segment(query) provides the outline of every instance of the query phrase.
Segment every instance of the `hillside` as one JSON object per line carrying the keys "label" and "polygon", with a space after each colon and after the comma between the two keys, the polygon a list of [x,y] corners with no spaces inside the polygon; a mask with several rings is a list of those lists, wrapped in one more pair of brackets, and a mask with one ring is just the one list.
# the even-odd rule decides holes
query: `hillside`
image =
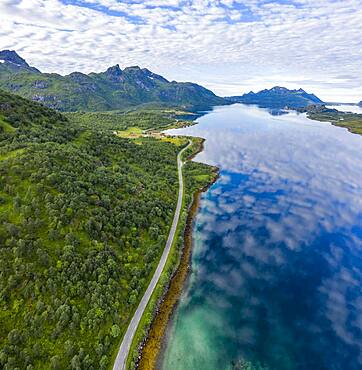
{"label": "hillside", "polygon": [[[0,369],[106,369],[112,364],[112,356],[145,289],[161,254],[173,215],[177,194],[177,179],[176,156],[186,139],[159,139],[139,136],[136,140],[115,136],[114,131],[135,128],[140,121],[142,129],[166,127],[177,123],[169,111],[146,111],[117,114],[113,120],[110,113],[103,115],[78,113],[69,117],[36,103],[8,93],[0,91],[0,336]],[[204,185],[209,177],[209,167],[193,163],[193,173],[185,174],[187,193]]]}
{"label": "hillside", "polygon": [[312,104],[322,104],[323,102],[318,97],[313,94],[309,94],[302,89],[296,90],[290,90],[286,88],[282,87],[275,87],[271,89],[266,89],[261,91],[257,93],[252,92],[245,94],[241,96],[236,96],[228,97],[227,99],[233,102],[248,104],[255,104],[265,108],[280,109],[287,108],[298,108],[305,107]]}
{"label": "hillside", "polygon": [[17,94],[21,96],[41,103],[49,107],[62,111],[100,111],[120,109],[132,106],[155,103],[168,106],[176,106],[193,109],[201,109],[216,105],[225,103],[223,98],[217,96],[209,90],[194,83],[169,81],[147,69],[136,66],[121,69],[118,64],[109,68],[104,72],[86,74],[75,72],[65,76],[53,73],[42,73],[37,69],[31,66],[14,51],[5,50],[0,52],[0,88]]}

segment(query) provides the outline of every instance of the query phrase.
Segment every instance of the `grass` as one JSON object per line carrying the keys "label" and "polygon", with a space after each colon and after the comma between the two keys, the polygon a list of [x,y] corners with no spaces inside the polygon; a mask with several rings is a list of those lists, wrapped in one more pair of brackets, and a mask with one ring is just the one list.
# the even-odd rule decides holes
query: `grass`
{"label": "grass", "polygon": [[3,132],[7,133],[11,133],[15,131],[16,129],[7,122],[4,119],[0,114],[0,128],[1,128]]}
{"label": "grass", "polygon": [[162,136],[160,140],[164,142],[167,142],[172,143],[178,146],[181,146],[186,145],[186,144],[188,140],[186,138],[178,136],[173,137],[171,136]]}
{"label": "grass", "polygon": [[116,135],[123,138],[127,138],[132,139],[139,138],[143,136],[144,132],[143,130],[137,127],[129,127],[128,129],[121,131],[115,131]]}
{"label": "grass", "polygon": [[20,148],[22,149],[18,149],[10,151],[9,151],[3,154],[0,154],[0,160],[6,160],[21,156],[23,153],[24,155],[25,149]]}

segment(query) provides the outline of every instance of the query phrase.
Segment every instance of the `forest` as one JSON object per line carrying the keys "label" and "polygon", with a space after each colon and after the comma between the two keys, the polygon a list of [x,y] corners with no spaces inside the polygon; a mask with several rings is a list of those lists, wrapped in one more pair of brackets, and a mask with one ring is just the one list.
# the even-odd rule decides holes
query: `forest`
{"label": "forest", "polygon": [[[113,130],[137,127],[146,130],[178,125],[177,112],[158,110],[109,113],[77,113],[64,115],[38,104],[0,90],[0,367],[4,369],[109,369],[114,354],[162,252],[174,212],[178,188],[176,160],[177,153],[187,141],[164,141],[151,137],[143,137],[136,141],[116,136]],[[210,171],[206,166],[193,163],[189,181],[189,192],[205,184]]]}

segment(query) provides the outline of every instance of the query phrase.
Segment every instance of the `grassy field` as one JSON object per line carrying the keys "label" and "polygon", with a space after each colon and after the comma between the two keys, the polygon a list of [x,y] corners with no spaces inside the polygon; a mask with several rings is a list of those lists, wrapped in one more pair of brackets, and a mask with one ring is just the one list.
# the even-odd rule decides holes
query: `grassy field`
{"label": "grassy field", "polygon": [[2,132],[9,133],[14,132],[16,129],[3,119],[5,118],[1,116],[0,117],[0,129]]}
{"label": "grassy field", "polygon": [[144,136],[144,131],[141,129],[137,127],[130,127],[125,130],[119,131],[115,131],[115,134],[121,138],[136,139]]}

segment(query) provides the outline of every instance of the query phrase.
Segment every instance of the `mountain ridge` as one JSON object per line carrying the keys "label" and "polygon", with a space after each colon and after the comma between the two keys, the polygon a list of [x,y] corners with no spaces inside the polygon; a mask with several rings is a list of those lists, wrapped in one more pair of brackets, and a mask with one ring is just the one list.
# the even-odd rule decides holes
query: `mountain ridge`
{"label": "mountain ridge", "polygon": [[325,103],[314,94],[310,94],[301,88],[292,90],[279,86],[262,90],[256,93],[252,91],[241,96],[220,97],[204,87],[195,83],[170,81],[146,68],[142,68],[136,65],[126,67],[122,70],[119,64],[108,67],[105,71],[99,72],[84,73],[75,71],[63,76],[57,73],[44,73],[29,64],[13,50],[2,50],[0,54],[0,87],[6,91],[14,93],[60,111],[102,111],[117,110],[145,104],[179,107],[190,110],[205,110],[217,105],[237,103],[256,104],[263,108],[280,109],[296,109],[315,104]]}
{"label": "mountain ridge", "polygon": [[132,66],[121,69],[119,64],[109,67],[106,71],[97,73],[93,72],[86,74],[76,71],[64,76],[56,73],[43,73],[30,65],[14,51],[4,49],[0,54],[0,88],[61,111],[102,111],[120,109],[147,103],[156,103],[161,105],[174,106],[191,109],[202,109],[226,103],[225,99],[216,95],[211,91],[195,83],[170,81],[163,77],[147,69],[136,66]]}
{"label": "mountain ridge", "polygon": [[241,96],[237,96],[227,97],[228,100],[235,102],[247,104],[256,104],[262,107],[267,108],[283,109],[284,108],[300,108],[315,104],[323,104],[323,101],[314,94],[311,94],[302,89],[297,89],[291,90],[284,87],[276,86],[270,89],[265,89],[255,93],[252,91]]}
{"label": "mountain ridge", "polygon": [[15,70],[24,69],[26,69],[35,73],[40,73],[40,71],[34,67],[32,67],[27,63],[25,59],[21,58],[15,51],[11,50],[1,50],[0,53],[0,64],[9,64],[9,67]]}

